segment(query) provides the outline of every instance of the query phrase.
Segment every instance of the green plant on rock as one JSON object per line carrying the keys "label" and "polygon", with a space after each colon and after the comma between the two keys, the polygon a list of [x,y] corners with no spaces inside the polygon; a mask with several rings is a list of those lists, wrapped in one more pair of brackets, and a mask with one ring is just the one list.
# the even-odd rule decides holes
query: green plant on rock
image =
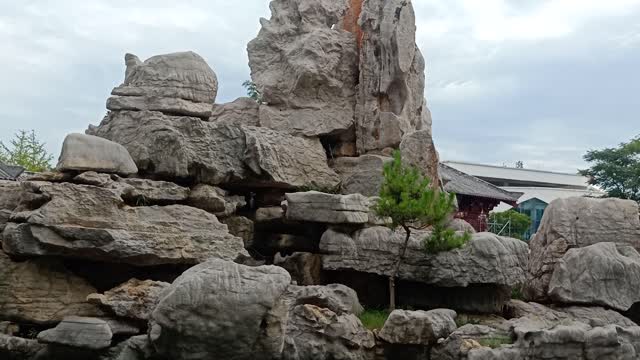
{"label": "green plant on rock", "polygon": [[366,309],[359,315],[359,319],[360,319],[364,327],[370,330],[381,329],[386,321],[390,313],[389,311],[385,310],[370,309]]}
{"label": "green plant on rock", "polygon": [[432,227],[431,235],[424,239],[425,249],[430,253],[449,250],[463,245],[469,238],[468,234],[460,236],[453,231],[446,228],[445,224],[454,209],[455,195],[446,193],[437,188],[431,187],[429,179],[423,176],[420,170],[416,167],[403,164],[400,152],[395,150],[393,160],[385,164],[383,171],[384,178],[380,193],[380,199],[373,208],[378,217],[391,219],[390,229],[395,230],[401,227],[405,232],[405,236],[389,279],[389,306],[391,310],[395,309],[395,282],[400,266],[405,255],[412,231]]}
{"label": "green plant on rock", "polygon": [[243,82],[242,86],[245,87],[245,88],[247,92],[247,96],[259,103],[263,102],[262,101],[262,95],[260,91],[258,90],[257,85],[253,82],[249,80],[247,80]]}
{"label": "green plant on rock", "polygon": [[0,141],[0,161],[9,165],[15,165],[23,167],[26,171],[37,172],[45,171],[50,169],[53,156],[46,151],[45,144],[39,141],[34,130],[28,131],[24,130],[20,130],[13,138],[8,145]]}
{"label": "green plant on rock", "polygon": [[488,347],[494,349],[498,348],[504,345],[508,345],[513,344],[513,341],[511,337],[507,336],[496,336],[492,337],[484,338],[478,340],[479,344],[484,347]]}

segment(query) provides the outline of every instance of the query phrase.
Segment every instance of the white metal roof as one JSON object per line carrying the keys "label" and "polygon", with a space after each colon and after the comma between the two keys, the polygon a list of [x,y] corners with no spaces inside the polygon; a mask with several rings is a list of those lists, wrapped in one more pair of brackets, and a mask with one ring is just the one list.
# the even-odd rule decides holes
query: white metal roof
{"label": "white metal roof", "polygon": [[[586,196],[595,197],[603,196],[605,194],[601,190],[591,187],[585,190],[577,189],[551,188],[531,187],[500,187],[503,189],[512,192],[519,192],[524,193],[517,202],[520,204],[531,199],[536,198],[548,204],[552,201],[559,198],[580,197]],[[502,203],[492,210],[495,212],[499,212],[508,210],[513,207],[504,203]]]}
{"label": "white metal roof", "polygon": [[577,174],[564,173],[529,169],[522,169],[491,165],[487,165],[467,162],[445,161],[445,164],[458,170],[477,177],[519,181],[536,183],[555,184],[561,186],[588,187],[588,180],[587,178]]}

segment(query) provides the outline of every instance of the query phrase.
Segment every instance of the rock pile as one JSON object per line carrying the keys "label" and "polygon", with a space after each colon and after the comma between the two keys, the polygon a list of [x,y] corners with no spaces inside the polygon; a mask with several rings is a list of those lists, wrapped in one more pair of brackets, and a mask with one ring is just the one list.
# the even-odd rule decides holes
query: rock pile
{"label": "rock pile", "polygon": [[[56,171],[36,174],[21,182],[0,181],[0,359],[180,360],[187,359],[381,360],[386,359],[631,359],[640,357],[640,328],[636,326],[640,279],[640,227],[637,204],[622,200],[568,199],[552,203],[532,243],[479,232],[462,248],[427,256],[421,246],[428,231],[415,231],[398,275],[398,304],[423,310],[395,310],[380,330],[366,330],[358,316],[365,306],[387,306],[387,278],[391,273],[403,238],[372,212],[382,180],[382,168],[395,148],[439,187],[438,156],[431,135],[431,117],[424,98],[424,60],[415,43],[415,16],[410,0],[273,0],[271,20],[261,19],[261,31],[248,47],[252,79],[263,96],[259,102],[244,97],[227,104],[214,104],[219,89],[216,74],[197,53],[188,52],[159,55],[143,61],[127,53],[125,79],[107,101],[108,113],[99,125],[66,138]],[[523,286],[529,303],[509,299]],[[470,228],[459,220],[449,226],[458,231]]]}

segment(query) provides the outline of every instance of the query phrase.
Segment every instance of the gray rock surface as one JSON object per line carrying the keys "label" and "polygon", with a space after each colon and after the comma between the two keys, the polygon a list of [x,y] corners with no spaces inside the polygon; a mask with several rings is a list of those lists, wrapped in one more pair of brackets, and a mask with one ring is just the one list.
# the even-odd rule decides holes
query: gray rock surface
{"label": "gray rock surface", "polygon": [[378,335],[382,339],[387,342],[393,344],[416,345],[432,345],[442,338],[447,338],[457,327],[455,320],[457,315],[455,311],[446,309],[437,309],[429,311],[420,311],[394,310],[389,316]]}
{"label": "gray rock surface", "polygon": [[640,302],[640,293],[636,290],[640,289],[640,254],[632,247],[628,245],[617,245],[608,241],[580,248],[569,249],[562,258],[557,262],[549,283],[548,295],[556,303],[601,305],[622,311],[628,311],[634,303]]}
{"label": "gray rock surface", "polygon": [[45,345],[39,343],[34,339],[28,339],[1,334],[0,335],[0,358],[8,360],[29,360],[34,359],[35,356],[45,348]]}
{"label": "gray rock surface", "polygon": [[337,25],[347,10],[348,0],[329,1],[325,0],[299,0],[291,1],[277,0],[271,2],[271,20],[261,19],[261,29],[257,37],[248,44],[249,63],[253,80],[262,94],[262,100],[268,104],[260,107],[260,125],[266,127],[304,136],[334,135],[352,130],[354,121],[355,92],[358,75],[356,38],[353,34],[343,30]]}
{"label": "gray rock surface", "polygon": [[365,309],[360,305],[358,297],[354,290],[346,286],[339,284],[331,284],[324,286],[289,286],[287,297],[295,299],[295,304],[301,304],[305,303],[314,304],[322,308],[326,308],[339,315],[348,314],[360,315]]}
{"label": "gray rock surface", "polygon": [[128,53],[125,57],[127,68],[124,83],[112,91],[112,96],[107,103],[107,109],[112,110],[142,110],[161,111],[166,113],[207,118],[211,115],[211,111],[217,94],[218,84],[216,75],[202,58],[194,52],[181,52],[154,56],[142,62],[134,55]]}
{"label": "gray rock surface", "polygon": [[117,143],[95,136],[74,133],[67,135],[63,143],[62,149],[57,166],[57,170],[62,171],[93,171],[106,173],[133,174],[138,172],[136,165],[125,147]]}
{"label": "gray rock surface", "polygon": [[385,163],[392,160],[392,158],[383,156],[366,154],[358,157],[341,157],[334,160],[331,167],[341,176],[341,192],[344,194],[351,194],[358,193],[367,196],[375,196],[379,195],[383,179],[383,167]]}
{"label": "gray rock surface", "polygon": [[538,301],[548,301],[548,286],[556,264],[570,248],[579,248],[602,242],[610,242],[630,245],[639,250],[640,246],[640,222],[638,214],[638,204],[632,201],[616,199],[600,199],[578,197],[554,200],[547,208],[538,231],[530,243],[531,252],[528,270],[527,282],[523,292],[529,300]]}
{"label": "gray rock surface", "polygon": [[215,122],[219,124],[254,126],[260,126],[259,113],[259,108],[260,106],[256,100],[245,97],[241,97],[229,103],[214,105],[212,114],[209,120],[211,122]]}
{"label": "gray rock surface", "polygon": [[[471,284],[490,284],[510,286],[524,283],[528,252],[527,244],[517,239],[502,237],[489,233],[474,233],[471,240],[461,248],[432,255],[424,254],[422,242],[429,232],[414,232],[410,240],[407,251],[398,273],[398,278],[446,287],[465,287]],[[352,236],[330,229],[323,234],[320,244],[320,249],[323,254],[323,269],[328,270],[351,270],[389,276],[392,272],[400,246],[404,239],[404,234],[396,233],[385,227],[370,227],[356,231]]]}
{"label": "gray rock surface", "polygon": [[290,220],[318,222],[336,224],[363,224],[369,222],[369,199],[359,194],[343,195],[330,194],[313,191],[307,192],[289,193],[285,195],[287,203],[286,219]]}
{"label": "gray rock surface", "polygon": [[207,211],[221,217],[226,217],[231,215],[236,212],[237,208],[247,205],[243,197],[235,196],[229,196],[225,190],[212,186],[204,184],[197,184],[192,190],[188,198],[188,205]]}
{"label": "gray rock surface", "polygon": [[90,294],[87,298],[87,302],[93,304],[106,308],[111,312],[117,316],[126,318],[146,321],[157,304],[162,293],[171,284],[163,282],[150,280],[142,281],[134,278],[122,284],[117,287],[107,291],[103,294]]}
{"label": "gray rock surface", "polygon": [[290,277],[284,269],[272,266],[249,267],[222,260],[214,259],[193,267],[181,275],[169,288],[152,314],[150,324],[150,338],[155,349],[164,356],[175,360],[184,359],[270,359],[281,352],[283,344],[283,317],[286,312],[281,298],[290,282]]}
{"label": "gray rock surface", "polygon": [[439,156],[432,139],[430,135],[430,130],[424,129],[409,133],[404,136],[400,145],[400,149],[403,163],[414,166],[421,170],[424,176],[430,180],[433,187],[440,187],[439,164]]}
{"label": "gray rock surface", "polygon": [[[328,166],[325,152],[319,140],[296,137],[264,128],[251,127],[205,122],[193,117],[168,116],[158,112],[138,111],[119,111],[108,114],[99,126],[90,128],[87,132],[102,137],[120,142],[126,146],[142,172],[173,179],[191,179],[198,183],[215,184],[249,181],[263,183],[270,186],[333,188],[339,183],[338,176]],[[168,152],[173,156],[165,156]]]}
{"label": "gray rock surface", "polygon": [[415,42],[415,14],[411,2],[400,0],[372,0],[354,3],[362,5],[357,31],[363,33],[359,54],[359,76],[356,112],[356,131],[358,152],[362,154],[374,150],[381,150],[387,147],[398,147],[404,134],[417,130],[428,129],[429,113],[424,100],[424,60]]}
{"label": "gray rock surface", "polygon": [[254,222],[248,218],[241,216],[232,216],[219,220],[223,223],[227,225],[229,233],[235,236],[242,238],[246,249],[253,240],[254,234]]}
{"label": "gray rock surface", "polygon": [[213,257],[232,260],[246,253],[241,239],[229,234],[226,225],[220,223],[215,216],[201,210],[182,205],[129,207],[125,205],[117,190],[66,183],[34,183],[24,184],[30,186],[29,192],[46,198],[33,210],[15,213],[3,232],[3,248],[8,253],[24,256],[60,256],[108,262],[120,262],[138,266],[166,264],[196,264]]}
{"label": "gray rock surface", "polygon": [[277,185],[300,187],[335,188],[339,183],[339,179],[336,173],[328,167],[325,151],[318,139],[306,138],[291,136],[264,128],[252,127],[243,127],[246,138],[246,149],[244,155],[244,160],[246,164],[253,172],[259,176],[267,178],[267,182]]}
{"label": "gray rock surface", "polygon": [[83,279],[75,275],[65,268],[60,261],[52,259],[41,259],[18,262],[12,261],[4,252],[0,251],[0,318],[3,319],[29,323],[44,324],[55,323],[68,315],[97,316],[103,314],[98,308],[85,302],[87,295],[96,292],[94,288]]}
{"label": "gray rock surface", "polygon": [[110,174],[98,173],[94,171],[86,171],[88,172],[83,172],[78,175],[72,178],[72,182],[80,184],[98,186],[103,187],[113,182]]}
{"label": "gray rock surface", "polygon": [[110,187],[119,190],[123,198],[137,205],[141,206],[153,204],[171,204],[184,202],[189,198],[190,194],[189,188],[183,187],[171,182],[137,178],[117,178],[116,182],[112,183]]}
{"label": "gray rock surface", "polygon": [[89,127],[87,133],[119,142],[125,146],[142,172],[170,179],[180,179],[187,178],[199,183],[217,184],[242,180],[248,175],[242,160],[244,154],[245,144],[244,134],[239,126],[218,125],[203,121],[199,118],[189,117],[168,116],[160,112],[140,111],[118,111],[109,113],[98,127]]}
{"label": "gray rock surface", "polygon": [[[9,218],[11,214],[19,205],[22,194],[22,189],[20,183],[15,181],[0,181],[0,235],[4,228],[4,227]],[[0,236],[0,240],[2,240],[1,234]]]}
{"label": "gray rock surface", "polygon": [[100,358],[99,360],[139,360],[152,359],[154,354],[154,350],[149,342],[147,334],[132,337],[107,350]]}
{"label": "gray rock surface", "polygon": [[273,264],[283,268],[288,271],[292,278],[292,281],[299,285],[320,285],[322,282],[322,259],[321,255],[317,254],[300,252],[296,252],[288,256],[283,256],[278,253],[275,255]]}
{"label": "gray rock surface", "polygon": [[72,316],[64,318],[55,328],[44,331],[38,334],[38,340],[40,343],[60,345],[78,348],[97,350],[108,348],[111,344],[113,334],[107,322],[94,318]]}
{"label": "gray rock surface", "polygon": [[585,323],[593,327],[600,327],[610,325],[616,325],[622,327],[626,327],[637,326],[634,322],[622,315],[618,312],[600,307],[588,306],[568,306],[562,307],[558,306],[548,307],[544,305],[536,303],[529,303],[518,300],[512,300],[505,304],[504,309],[505,313],[515,320],[511,322],[516,323],[520,322],[522,317],[531,323],[538,323],[542,327],[552,327],[558,324],[574,321]]}

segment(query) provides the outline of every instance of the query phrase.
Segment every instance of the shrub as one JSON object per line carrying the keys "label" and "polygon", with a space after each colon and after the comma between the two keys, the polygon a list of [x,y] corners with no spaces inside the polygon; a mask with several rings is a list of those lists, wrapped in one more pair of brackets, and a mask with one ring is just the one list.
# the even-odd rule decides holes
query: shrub
{"label": "shrub", "polygon": [[366,309],[359,317],[364,327],[370,330],[381,329],[386,321],[390,313],[386,310]]}

